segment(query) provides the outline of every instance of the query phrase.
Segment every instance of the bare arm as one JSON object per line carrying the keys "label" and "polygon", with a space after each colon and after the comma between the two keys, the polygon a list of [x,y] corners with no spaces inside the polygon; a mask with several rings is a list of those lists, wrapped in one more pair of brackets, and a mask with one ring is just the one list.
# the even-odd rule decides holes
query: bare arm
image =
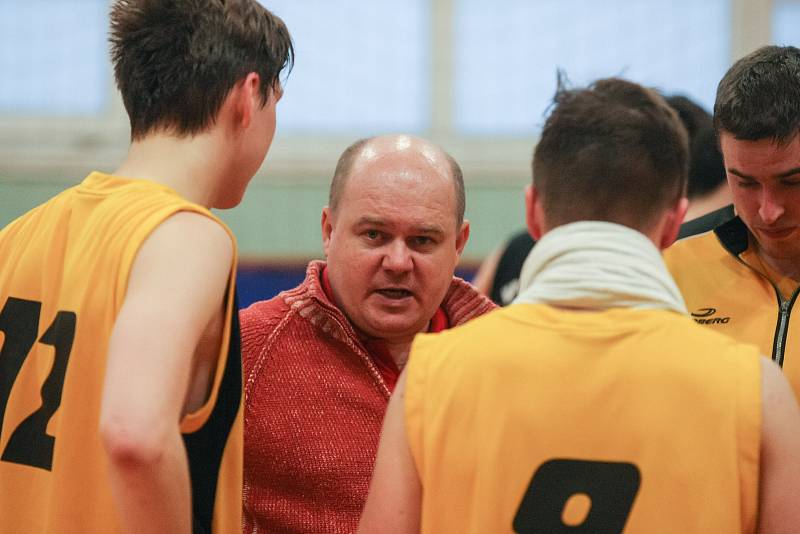
{"label": "bare arm", "polygon": [[403,372],[392,396],[385,416],[375,467],[368,497],[358,530],[359,534],[410,534],[419,532],[422,488],[408,443],[405,427],[404,400],[406,373]]}
{"label": "bare arm", "polygon": [[497,248],[490,253],[481,264],[471,283],[484,295],[490,296],[499,261],[507,245],[507,242],[505,245]]}
{"label": "bare arm", "polygon": [[107,453],[111,485],[126,532],[135,533],[191,533],[191,495],[187,460],[179,428],[180,419],[190,386],[195,349],[206,328],[221,312],[231,266],[233,249],[229,236],[215,221],[196,213],[182,212],[169,218],[150,235],[138,252],[129,277],[127,292],[110,340],[100,422],[100,430]]}
{"label": "bare arm", "polygon": [[797,532],[800,522],[800,409],[786,378],[775,364],[766,358],[762,358],[762,440],[760,464],[760,477],[758,534],[787,534]]}

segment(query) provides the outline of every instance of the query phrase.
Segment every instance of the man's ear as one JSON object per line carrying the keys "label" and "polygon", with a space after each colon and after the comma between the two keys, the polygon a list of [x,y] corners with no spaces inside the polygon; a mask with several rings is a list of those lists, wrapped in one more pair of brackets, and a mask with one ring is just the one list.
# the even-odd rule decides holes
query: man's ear
{"label": "man's ear", "polygon": [[541,204],[541,198],[535,186],[531,184],[525,187],[526,217],[526,224],[530,235],[536,241],[540,240],[544,232],[545,224],[543,210]]}
{"label": "man's ear", "polygon": [[667,248],[676,240],[678,235],[689,205],[689,200],[685,197],[681,197],[675,206],[665,212],[663,222],[659,244],[661,251]]}
{"label": "man's ear", "polygon": [[325,206],[322,211],[321,220],[321,230],[324,254],[327,258],[333,230],[332,225],[332,215],[329,207]]}
{"label": "man's ear", "polygon": [[234,126],[244,129],[248,128],[253,120],[253,116],[262,106],[262,98],[260,90],[261,84],[259,75],[254,72],[250,72],[247,76],[236,83],[227,97],[226,102],[229,105],[233,120]]}
{"label": "man's ear", "polygon": [[458,257],[460,257],[467,242],[469,237],[470,231],[470,224],[468,220],[464,220],[461,225],[456,237],[456,246]]}

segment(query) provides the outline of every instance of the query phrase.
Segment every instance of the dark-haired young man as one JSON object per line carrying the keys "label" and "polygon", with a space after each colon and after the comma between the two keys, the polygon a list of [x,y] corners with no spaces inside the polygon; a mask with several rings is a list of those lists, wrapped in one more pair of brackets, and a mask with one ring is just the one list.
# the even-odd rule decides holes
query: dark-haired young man
{"label": "dark-haired young man", "polygon": [[665,259],[686,300],[689,310],[697,322],[746,342],[757,344],[760,350],[781,365],[796,394],[800,395],[800,341],[800,322],[793,312],[800,288],[800,48],[766,46],[739,60],[725,75],[719,84],[714,111],[714,118],[737,216],[710,231],[679,241],[665,253]]}
{"label": "dark-haired young man", "polygon": [[118,0],[111,8],[111,42],[115,76],[130,118],[132,143],[126,159],[112,175],[98,172],[17,219],[0,232],[0,515],[4,533],[237,532],[241,530],[242,417],[239,336],[234,299],[236,249],[233,234],[208,209],[234,207],[267,153],[275,128],[275,106],[281,94],[279,75],[293,60],[292,42],[284,24],[253,0]]}
{"label": "dark-haired young man", "polygon": [[360,530],[365,533],[460,532],[525,533],[590,532],[737,533],[794,531],[800,522],[800,410],[780,370],[751,347],[699,326],[689,318],[682,299],[659,254],[674,240],[686,209],[687,141],[676,114],[656,93],[624,80],[606,79],[583,90],[560,90],[533,157],[533,185],[526,194],[528,228],[538,241],[523,270],[523,290],[516,303],[437,336],[419,335],[386,414],[374,475]]}

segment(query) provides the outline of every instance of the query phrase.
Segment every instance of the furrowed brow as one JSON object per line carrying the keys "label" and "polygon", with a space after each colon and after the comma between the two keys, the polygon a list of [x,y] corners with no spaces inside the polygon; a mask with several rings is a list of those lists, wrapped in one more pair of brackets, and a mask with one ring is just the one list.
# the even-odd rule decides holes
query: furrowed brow
{"label": "furrowed brow", "polygon": [[748,180],[755,181],[755,178],[740,171],[734,168],[729,168],[727,169],[729,173],[744,179]]}
{"label": "furrowed brow", "polygon": [[422,235],[444,235],[444,230],[440,226],[436,225],[429,226],[418,226],[413,229],[414,233],[418,233]]}
{"label": "furrowed brow", "polygon": [[386,222],[379,218],[367,216],[361,216],[356,222],[356,226],[374,226],[383,227],[387,226]]}
{"label": "furrowed brow", "polygon": [[777,178],[781,179],[790,177],[794,175],[800,174],[800,167],[796,167],[791,169],[790,169],[777,175]]}

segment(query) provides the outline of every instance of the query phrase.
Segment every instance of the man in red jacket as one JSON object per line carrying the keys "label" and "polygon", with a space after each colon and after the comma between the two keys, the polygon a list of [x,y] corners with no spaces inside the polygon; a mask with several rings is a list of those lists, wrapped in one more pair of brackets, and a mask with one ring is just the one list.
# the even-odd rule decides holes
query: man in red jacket
{"label": "man in red jacket", "polygon": [[245,392],[245,451],[244,498],[245,532],[355,532],[368,490],[386,404],[407,358],[412,339],[418,332],[435,332],[462,323],[492,309],[494,305],[453,273],[469,235],[469,223],[463,219],[465,199],[461,170],[451,156],[425,140],[402,134],[361,140],[348,147],[339,160],[330,188],[329,205],[323,209],[321,225],[326,261],[310,262],[304,283],[267,301],[256,303],[241,313]]}

